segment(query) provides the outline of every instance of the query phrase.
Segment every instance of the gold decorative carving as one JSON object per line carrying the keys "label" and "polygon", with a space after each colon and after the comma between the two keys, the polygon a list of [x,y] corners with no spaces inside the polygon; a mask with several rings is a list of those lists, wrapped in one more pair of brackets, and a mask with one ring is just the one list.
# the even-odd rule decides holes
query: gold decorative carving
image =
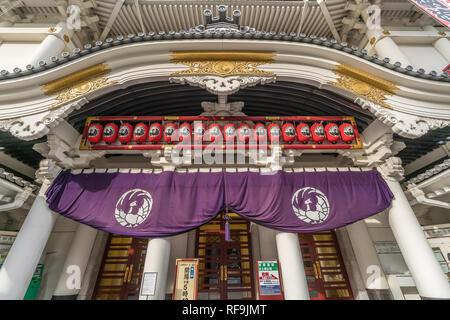
{"label": "gold decorative carving", "polygon": [[445,31],[441,31],[437,33],[440,34],[438,35],[445,37],[446,36],[446,32]]}
{"label": "gold decorative carving", "polygon": [[64,77],[60,78],[48,83],[44,84],[41,90],[44,90],[46,95],[56,95],[56,100],[59,101],[48,108],[53,109],[67,102],[87,94],[96,90],[117,83],[114,81],[110,81],[105,77],[111,70],[106,68],[107,64],[98,64],[81,70]]}
{"label": "gold decorative carving", "polygon": [[392,108],[385,102],[386,96],[395,94],[395,90],[399,89],[395,84],[366,72],[347,65],[340,64],[333,72],[338,75],[337,82],[330,82],[328,83],[354,93],[355,94],[385,107]]}
{"label": "gold decorative carving", "polygon": [[260,65],[274,62],[273,58],[276,54],[269,52],[237,51],[183,51],[171,53],[173,63],[178,63],[187,65],[190,69],[172,73],[171,76],[186,75],[215,75],[223,77],[238,75],[251,75],[274,76],[274,73],[261,70],[257,68]]}
{"label": "gold decorative carving", "polygon": [[384,30],[381,32],[385,35],[390,35],[391,34],[388,30]]}

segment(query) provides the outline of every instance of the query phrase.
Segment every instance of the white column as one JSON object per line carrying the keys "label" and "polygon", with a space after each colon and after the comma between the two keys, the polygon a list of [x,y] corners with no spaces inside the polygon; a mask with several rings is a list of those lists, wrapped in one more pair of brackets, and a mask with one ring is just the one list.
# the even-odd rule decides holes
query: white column
{"label": "white column", "polygon": [[35,200],[15,240],[0,271],[0,300],[22,300],[29,285],[33,274],[38,263],[51,232],[57,217],[58,216],[49,209],[44,196],[38,195]]}
{"label": "white column", "polygon": [[[259,288],[258,287],[258,281],[259,283],[258,275],[258,271],[256,265],[256,261],[261,260],[260,248],[259,231],[259,226],[251,221],[250,226],[251,243],[252,253],[252,259],[251,263],[253,264],[253,275],[255,288]],[[255,294],[256,300],[259,300],[258,290],[256,289]]]}
{"label": "white column", "polygon": [[51,56],[57,56],[63,51],[66,46],[66,42],[64,40],[64,36],[67,39],[73,35],[73,29],[67,28],[65,23],[59,23],[56,27],[57,31],[53,34],[47,35],[45,39],[42,41],[37,49],[27,63],[35,67],[38,67],[39,61],[45,60],[44,61],[48,62]]}
{"label": "white column", "polygon": [[281,272],[285,300],[308,300],[310,299],[308,287],[301,252],[298,236],[297,234],[284,232],[276,232],[276,242]]}
{"label": "white column", "polygon": [[[443,37],[433,42],[433,47],[446,59],[449,64],[450,62],[450,41],[445,37]],[[426,31],[434,31],[437,35],[438,31],[432,26],[425,26],[423,29]]]}
{"label": "white column", "polygon": [[169,264],[170,250],[170,243],[169,239],[163,238],[157,238],[153,239],[150,239],[148,244],[144,268],[144,272],[156,272],[157,274],[155,296],[144,296],[140,295],[139,300],[165,300],[166,288]]}
{"label": "white column", "polygon": [[[403,68],[407,66],[412,64],[407,57],[403,53],[396,43],[388,36],[383,35],[382,31],[378,29],[372,30],[369,29],[366,34],[370,42],[374,37],[376,40],[374,48],[381,60],[387,57],[390,59],[390,63],[394,64],[396,61],[401,62]],[[378,40],[381,36],[382,38]]]}
{"label": "white column", "polygon": [[409,203],[398,181],[387,179],[386,180],[394,196],[389,213],[389,223],[407,265],[411,273],[419,293],[422,298],[427,299],[450,299],[450,285],[437,260]]}
{"label": "white column", "polygon": [[83,224],[79,224],[76,231],[70,248],[68,253],[60,276],[53,295],[56,296],[74,296],[78,294],[80,290],[82,281],[86,270],[87,265],[98,230]]}
{"label": "white column", "polygon": [[386,295],[390,295],[390,288],[377,255],[371,238],[370,237],[365,221],[361,220],[350,225],[346,226],[348,233],[356,258],[358,266],[366,288],[370,298],[378,300],[381,299],[386,298]]}

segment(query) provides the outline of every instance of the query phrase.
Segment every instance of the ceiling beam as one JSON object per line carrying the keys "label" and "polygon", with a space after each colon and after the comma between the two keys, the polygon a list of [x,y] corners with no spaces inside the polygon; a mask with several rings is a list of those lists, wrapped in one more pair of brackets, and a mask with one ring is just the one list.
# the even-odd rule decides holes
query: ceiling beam
{"label": "ceiling beam", "polygon": [[100,37],[100,41],[104,41],[109,33],[109,32],[121,9],[123,4],[124,4],[125,0],[117,0],[112,12],[102,33]]}
{"label": "ceiling beam", "polygon": [[339,42],[341,42],[341,38],[335,26],[324,0],[317,0],[317,2],[328,25],[330,30],[332,33],[334,38]]}
{"label": "ceiling beam", "polygon": [[136,9],[136,11],[139,23],[140,23],[141,29],[142,32],[146,33],[145,27],[143,21],[140,9],[139,0],[134,0],[134,6]]}
{"label": "ceiling beam", "polygon": [[445,157],[449,157],[450,143],[450,142],[446,142],[446,144],[438,147],[432,151],[420,157],[414,161],[410,163],[404,167],[405,171],[405,176],[410,174],[424,167],[425,167],[434,162]]}
{"label": "ceiling beam", "polygon": [[0,151],[0,164],[1,164],[20,173],[33,179],[35,179],[35,175],[36,169],[33,168],[14,158],[8,155],[2,151]]}

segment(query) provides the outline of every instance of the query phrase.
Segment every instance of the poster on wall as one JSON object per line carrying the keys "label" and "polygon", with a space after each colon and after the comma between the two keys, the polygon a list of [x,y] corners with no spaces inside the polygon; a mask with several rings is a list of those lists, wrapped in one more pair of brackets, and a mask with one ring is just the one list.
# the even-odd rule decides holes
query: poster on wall
{"label": "poster on wall", "polygon": [[143,276],[141,294],[143,296],[153,296],[155,295],[157,276],[157,272],[145,272]]}
{"label": "poster on wall", "polygon": [[174,283],[174,287],[172,299],[175,300],[197,300],[198,282],[198,275],[199,259],[176,259],[175,274]]}
{"label": "poster on wall", "polygon": [[257,261],[258,279],[258,291],[260,300],[283,300],[283,294],[280,275],[278,261]]}
{"label": "poster on wall", "polygon": [[433,18],[448,28],[450,28],[450,0],[409,0],[414,4]]}

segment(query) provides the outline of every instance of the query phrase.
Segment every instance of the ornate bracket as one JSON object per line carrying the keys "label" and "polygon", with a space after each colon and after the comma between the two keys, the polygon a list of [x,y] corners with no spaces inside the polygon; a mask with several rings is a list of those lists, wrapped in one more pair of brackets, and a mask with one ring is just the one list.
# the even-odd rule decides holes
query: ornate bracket
{"label": "ornate bracket", "polygon": [[56,126],[63,121],[65,117],[75,110],[77,110],[89,102],[85,97],[81,97],[81,98],[56,108],[50,111],[43,113],[16,118],[9,119],[0,121],[0,131],[8,132],[19,139],[27,141],[37,139],[49,133],[50,129]]}
{"label": "ornate bracket", "polygon": [[354,102],[370,112],[376,116],[378,120],[392,128],[392,131],[404,137],[413,139],[425,135],[428,131],[446,127],[450,125],[450,121],[429,118],[410,115],[386,108],[381,105],[360,97],[357,97]]}
{"label": "ornate bracket", "polygon": [[205,89],[213,94],[221,96],[235,93],[245,87],[274,82],[276,78],[274,73],[258,69],[259,65],[273,62],[274,53],[267,52],[237,51],[194,51],[190,52],[174,52],[171,56],[175,58],[171,62],[187,65],[190,69],[172,73],[169,79],[172,82],[194,86],[198,86]]}
{"label": "ornate bracket", "polygon": [[402,166],[402,160],[398,157],[391,157],[387,159],[386,160],[386,161],[378,167],[380,170],[383,176],[386,180],[395,181],[399,181],[403,179],[404,177],[404,170]]}
{"label": "ornate bracket", "polygon": [[263,84],[275,82],[275,76],[268,77],[266,76],[250,76],[246,75],[222,77],[221,76],[209,75],[198,76],[192,75],[194,76],[184,76],[170,77],[168,81],[181,84],[187,84],[193,86],[197,86],[208,91],[209,92],[216,95],[228,95],[233,94],[244,88],[254,86],[258,84]]}

